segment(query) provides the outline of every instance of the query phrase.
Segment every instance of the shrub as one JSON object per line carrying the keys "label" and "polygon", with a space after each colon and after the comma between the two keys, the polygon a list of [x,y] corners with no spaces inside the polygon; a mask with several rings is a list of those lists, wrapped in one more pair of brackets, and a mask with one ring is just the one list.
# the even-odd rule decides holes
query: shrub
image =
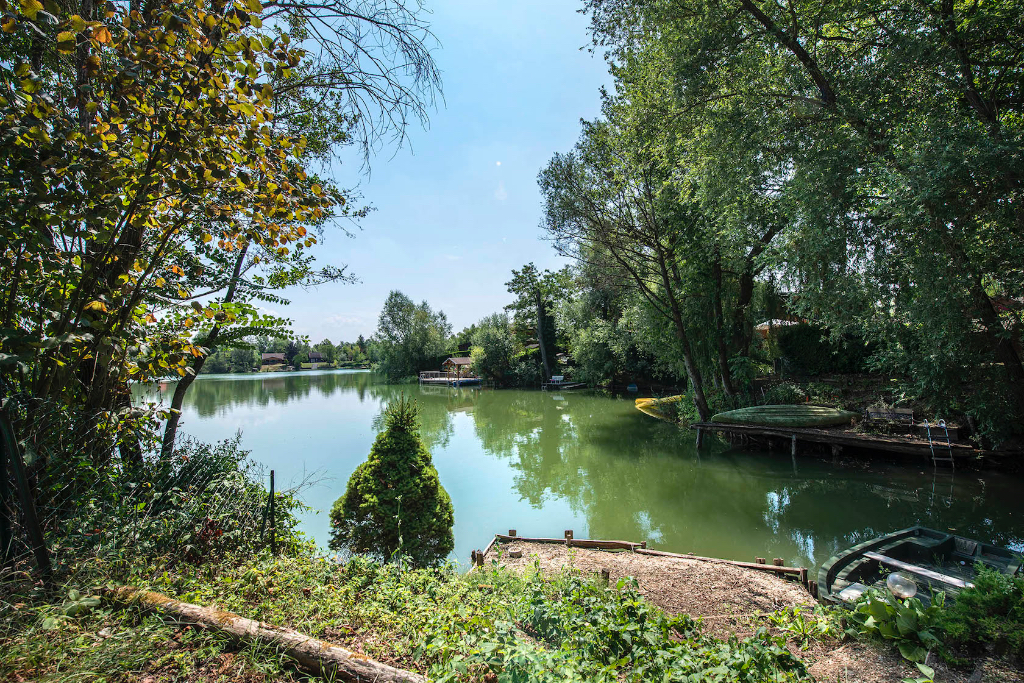
{"label": "shrub", "polygon": [[1011,653],[1019,659],[1024,659],[1024,576],[1009,577],[979,564],[974,580],[974,587],[961,591],[956,602],[949,611],[944,624],[947,634],[947,643],[976,651],[984,644],[993,644],[998,651]]}
{"label": "shrub", "polygon": [[403,396],[387,406],[384,414],[385,428],[375,441],[367,460],[358,466],[349,481],[345,494],[334,503],[330,515],[332,526],[331,547],[369,555],[386,560],[398,554],[406,556],[417,566],[433,566],[441,563],[454,547],[452,502],[440,482],[429,453],[420,439],[416,405]]}
{"label": "shrub", "polygon": [[771,387],[764,395],[764,405],[783,405],[803,403],[806,401],[807,395],[801,388],[794,384],[790,383],[782,383]]}

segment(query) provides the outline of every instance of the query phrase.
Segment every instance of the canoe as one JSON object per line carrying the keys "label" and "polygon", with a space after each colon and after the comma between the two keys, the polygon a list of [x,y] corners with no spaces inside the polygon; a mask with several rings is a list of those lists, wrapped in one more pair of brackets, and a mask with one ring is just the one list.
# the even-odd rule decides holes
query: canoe
{"label": "canoe", "polygon": [[714,415],[710,421],[718,423],[755,425],[775,427],[808,427],[844,425],[859,417],[858,413],[826,407],[802,404],[795,405],[774,405],[754,406],[725,412]]}
{"label": "canoe", "polygon": [[934,591],[943,591],[951,600],[964,588],[972,586],[976,565],[981,564],[1009,576],[1020,572],[1021,558],[1010,550],[953,534],[920,526],[914,526],[866,541],[852,547],[829,559],[819,570],[818,581],[819,599],[836,603],[852,603],[869,588],[888,592],[887,578],[897,574],[926,605]]}
{"label": "canoe", "polygon": [[650,416],[660,419],[672,422],[676,421],[674,417],[662,411],[659,407],[680,402],[684,398],[684,394],[661,398],[643,398],[635,399],[635,407],[642,412]]}

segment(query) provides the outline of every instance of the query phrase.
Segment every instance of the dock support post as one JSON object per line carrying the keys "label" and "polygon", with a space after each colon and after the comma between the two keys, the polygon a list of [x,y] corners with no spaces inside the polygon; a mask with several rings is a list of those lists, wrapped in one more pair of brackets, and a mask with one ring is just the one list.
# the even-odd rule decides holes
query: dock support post
{"label": "dock support post", "polygon": [[508,533],[509,536],[513,537],[517,537],[517,530],[515,529],[510,529]]}
{"label": "dock support post", "polygon": [[755,557],[755,562],[758,564],[765,564],[766,562],[765,558],[759,557]]}
{"label": "dock support post", "polygon": [[564,534],[565,540],[567,546],[571,546],[572,544],[574,532],[570,529],[571,530],[565,530]]}
{"label": "dock support post", "polygon": [[833,444],[831,447],[832,456],[832,460],[833,464],[837,463],[843,447],[838,444]]}
{"label": "dock support post", "polygon": [[797,438],[794,433],[791,438],[791,455],[795,456],[797,453]]}
{"label": "dock support post", "polygon": [[702,427],[697,429],[696,444],[696,448],[698,449],[702,448],[703,444],[703,438],[704,436]]}
{"label": "dock support post", "polygon": [[773,561],[773,565],[776,566],[780,566],[778,567],[784,566],[784,559],[782,558],[774,558]]}

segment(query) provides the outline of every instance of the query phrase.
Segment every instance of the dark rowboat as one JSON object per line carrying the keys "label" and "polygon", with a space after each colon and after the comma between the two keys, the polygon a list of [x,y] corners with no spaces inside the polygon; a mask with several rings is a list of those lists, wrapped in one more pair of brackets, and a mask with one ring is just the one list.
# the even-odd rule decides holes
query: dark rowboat
{"label": "dark rowboat", "polygon": [[885,591],[888,574],[897,573],[917,584],[917,597],[927,604],[932,591],[943,591],[950,597],[972,584],[976,564],[981,564],[1010,576],[1020,571],[1022,556],[1007,549],[920,526],[916,526],[888,534],[854,546],[827,561],[819,571],[818,584],[819,598],[838,603],[854,602],[868,587]]}

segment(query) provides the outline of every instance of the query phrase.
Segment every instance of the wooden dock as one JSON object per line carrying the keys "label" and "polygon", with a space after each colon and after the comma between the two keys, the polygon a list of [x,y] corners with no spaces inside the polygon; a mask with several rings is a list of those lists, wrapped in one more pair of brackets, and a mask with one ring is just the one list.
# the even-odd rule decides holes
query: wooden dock
{"label": "wooden dock", "polygon": [[[845,448],[868,450],[903,455],[912,455],[932,458],[932,448],[928,440],[913,436],[872,434],[852,431],[846,428],[795,428],[732,424],[709,422],[697,422],[689,426],[697,431],[697,446],[701,448],[705,432],[715,432],[738,436],[745,440],[766,441],[769,448],[781,441],[796,455],[799,443],[821,444],[830,446],[833,455],[837,455]],[[971,446],[952,442],[948,448],[957,460],[975,458],[980,453]],[[935,451],[948,449],[945,442],[935,444]]]}
{"label": "wooden dock", "polygon": [[471,375],[458,375],[454,373],[440,371],[421,371],[418,376],[419,384],[450,386],[462,386],[479,385],[482,381],[479,376]]}

